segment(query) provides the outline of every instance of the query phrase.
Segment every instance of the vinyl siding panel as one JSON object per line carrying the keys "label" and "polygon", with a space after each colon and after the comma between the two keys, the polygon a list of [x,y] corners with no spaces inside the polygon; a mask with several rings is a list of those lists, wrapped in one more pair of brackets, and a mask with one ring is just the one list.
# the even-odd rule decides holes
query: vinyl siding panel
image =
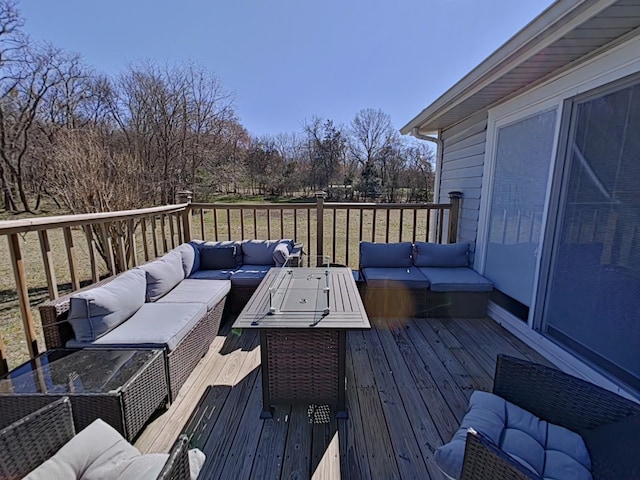
{"label": "vinyl siding panel", "polygon": [[459,241],[469,241],[474,253],[477,234],[481,192],[482,188],[485,149],[488,118],[487,112],[480,112],[460,123],[442,132],[443,149],[440,176],[440,202],[445,203],[449,202],[448,193],[452,191],[459,191],[463,193],[459,223]]}

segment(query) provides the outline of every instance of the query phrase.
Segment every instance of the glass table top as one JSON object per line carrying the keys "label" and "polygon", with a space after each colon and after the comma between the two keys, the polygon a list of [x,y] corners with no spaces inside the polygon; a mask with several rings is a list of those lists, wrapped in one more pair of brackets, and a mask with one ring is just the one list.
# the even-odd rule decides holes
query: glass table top
{"label": "glass table top", "polygon": [[44,353],[11,371],[0,379],[0,393],[25,394],[32,394],[107,393],[117,391],[136,375],[144,365],[161,352],[157,350],[138,350],[128,349],[122,350],[88,349],[75,350],[69,349],[56,349]]}

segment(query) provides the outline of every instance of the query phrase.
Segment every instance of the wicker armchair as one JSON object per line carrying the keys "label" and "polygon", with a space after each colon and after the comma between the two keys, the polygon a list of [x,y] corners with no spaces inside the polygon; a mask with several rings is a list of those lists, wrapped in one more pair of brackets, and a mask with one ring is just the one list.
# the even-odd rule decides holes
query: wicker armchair
{"label": "wicker armchair", "polygon": [[[498,355],[494,382],[493,393],[545,420],[582,434],[602,426],[613,424],[621,420],[632,419],[635,423],[640,416],[640,405],[619,396],[609,391],[555,369],[504,355]],[[462,479],[468,480],[481,478],[502,479],[528,479],[533,478],[522,466],[480,433],[468,433],[466,443]],[[637,471],[622,471],[606,458],[607,452],[590,451],[593,479],[624,478],[636,478]],[[640,450],[637,438],[634,445],[628,446],[633,450],[632,454]]]}
{"label": "wicker armchair", "polygon": [[[0,431],[0,478],[10,480],[22,478],[50,458],[66,443],[74,437],[75,433],[72,415],[71,404],[67,396],[52,403],[19,420]],[[186,435],[181,435],[173,445],[166,463],[157,478],[161,480],[186,480],[190,479],[188,451],[188,439]]]}

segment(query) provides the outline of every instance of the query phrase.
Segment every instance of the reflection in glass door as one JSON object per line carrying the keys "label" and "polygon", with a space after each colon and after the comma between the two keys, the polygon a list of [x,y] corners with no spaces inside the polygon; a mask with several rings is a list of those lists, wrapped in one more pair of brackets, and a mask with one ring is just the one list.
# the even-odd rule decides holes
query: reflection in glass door
{"label": "reflection in glass door", "polygon": [[640,391],[640,138],[640,85],[636,84],[574,102],[570,121],[563,182],[561,190],[543,316],[545,333],[588,360]]}
{"label": "reflection in glass door", "polygon": [[[497,302],[509,310],[511,305],[518,305],[521,313],[511,312],[526,320],[531,303],[550,167],[555,138],[556,122],[556,110],[550,110],[500,128],[498,132],[489,218],[484,274],[493,281],[497,292]],[[499,303],[501,299],[506,299],[506,304]]]}

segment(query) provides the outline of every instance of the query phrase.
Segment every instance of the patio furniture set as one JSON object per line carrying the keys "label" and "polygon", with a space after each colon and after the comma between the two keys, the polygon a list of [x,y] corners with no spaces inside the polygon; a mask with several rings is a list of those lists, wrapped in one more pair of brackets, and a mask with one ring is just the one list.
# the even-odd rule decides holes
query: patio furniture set
{"label": "patio furniture set", "polygon": [[[29,472],[59,450],[64,454],[79,447],[68,447],[81,436],[105,436],[104,427],[132,441],[156,409],[173,399],[216,335],[228,295],[242,310],[233,328],[261,330],[263,418],[269,418],[273,403],[331,404],[338,407],[338,418],[346,418],[345,379],[346,331],[370,328],[367,314],[458,316],[484,316],[492,283],[469,268],[469,244],[440,245],[404,242],[393,244],[360,243],[360,270],[355,277],[348,268],[322,263],[301,269],[300,247],[289,240],[235,242],[192,242],[182,245],[157,260],[41,306],[41,314],[48,352],[13,371],[0,385],[0,435],[14,446],[2,453],[0,472],[13,471]],[[472,396],[468,413],[451,442],[436,450],[435,461],[448,478],[612,478],[627,478],[638,471],[618,453],[640,425],[640,406],[591,384],[546,367],[502,356],[498,357],[493,394],[478,391]],[[135,465],[131,471],[144,468],[159,478],[189,478],[186,436],[180,436],[170,454],[156,460],[135,460],[140,452],[126,449]],[[52,435],[63,432],[33,458],[15,459],[21,449],[40,442],[41,418]],[[364,305],[354,282],[361,275],[364,287]],[[637,443],[627,451],[635,461],[640,454]],[[66,418],[67,426],[53,426],[52,417]],[[65,410],[63,415],[50,414],[57,409]],[[173,469],[183,471],[174,477]]]}

